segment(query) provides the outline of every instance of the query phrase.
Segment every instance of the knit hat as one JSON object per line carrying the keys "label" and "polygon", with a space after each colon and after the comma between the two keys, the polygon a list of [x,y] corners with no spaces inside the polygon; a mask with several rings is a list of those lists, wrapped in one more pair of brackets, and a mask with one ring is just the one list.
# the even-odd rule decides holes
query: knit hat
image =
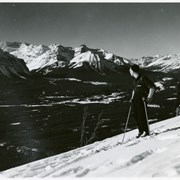
{"label": "knit hat", "polygon": [[140,71],[140,67],[137,65],[135,64],[131,66],[131,69],[135,72],[139,72]]}

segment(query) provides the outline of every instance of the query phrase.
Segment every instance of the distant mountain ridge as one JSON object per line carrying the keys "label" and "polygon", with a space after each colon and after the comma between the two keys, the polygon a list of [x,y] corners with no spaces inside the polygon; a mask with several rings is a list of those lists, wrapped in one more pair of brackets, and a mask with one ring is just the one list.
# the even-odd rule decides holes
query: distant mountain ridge
{"label": "distant mountain ridge", "polygon": [[0,48],[4,51],[9,53],[19,59],[23,59],[30,72],[31,71],[45,75],[56,74],[57,76],[63,73],[71,72],[76,71],[90,71],[98,73],[104,75],[109,72],[114,72],[116,73],[127,70],[130,65],[135,63],[140,65],[144,69],[149,71],[164,72],[179,72],[180,66],[180,55],[165,55],[149,56],[145,56],[139,59],[132,59],[130,60],[123,57],[117,56],[102,49],[94,49],[90,48],[83,44],[78,47],[73,48],[71,47],[65,47],[61,45],[56,44],[48,45],[50,46],[44,45],[36,45],[28,43],[22,42],[8,42],[4,41],[0,43]]}
{"label": "distant mountain ridge", "polygon": [[24,59],[25,62],[30,71],[35,71],[41,73],[45,75],[55,70],[64,68],[73,69],[83,68],[84,65],[87,69],[87,65],[93,70],[103,74],[106,70],[111,71],[117,71],[117,68],[121,65],[126,65],[129,63],[122,58],[113,54],[109,53],[102,49],[94,49],[88,48],[85,44],[75,48],[70,47],[66,47],[59,45],[53,44],[49,46],[41,45],[35,45],[27,43],[13,42],[0,42],[0,46],[3,50],[8,52],[18,58]]}
{"label": "distant mountain ridge", "polygon": [[168,73],[169,72],[180,72],[180,54],[169,55],[168,53],[168,55],[164,55],[148,56],[144,56],[136,61],[136,63],[140,65],[143,68],[151,71],[160,72]]}

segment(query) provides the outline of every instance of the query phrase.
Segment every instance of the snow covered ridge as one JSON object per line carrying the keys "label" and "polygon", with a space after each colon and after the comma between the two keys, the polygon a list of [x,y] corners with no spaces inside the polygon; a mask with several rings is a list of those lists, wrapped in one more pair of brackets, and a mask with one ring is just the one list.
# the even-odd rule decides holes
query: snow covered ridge
{"label": "snow covered ridge", "polygon": [[172,55],[163,55],[149,56],[145,56],[140,59],[137,60],[137,64],[141,65],[141,67],[146,68],[146,69],[158,72],[166,72],[164,73],[171,72],[175,71],[173,72],[179,71],[180,67],[180,54],[176,54]]}
{"label": "snow covered ridge", "polygon": [[180,156],[179,152],[180,146],[180,116],[150,125],[151,132],[151,136],[143,137],[136,139],[137,130],[126,132],[125,141],[122,143],[123,134],[118,135],[74,150],[30,163],[4,171],[0,172],[1,177],[21,178],[28,177],[46,177],[50,178],[57,177],[180,177]]}
{"label": "snow covered ridge", "polygon": [[127,64],[127,61],[120,57],[116,56],[113,54],[109,53],[102,49],[89,49],[86,45],[82,45],[79,47],[74,48],[70,47],[64,47],[61,45],[53,44],[49,46],[43,45],[35,45],[27,43],[15,42],[6,42],[4,41],[0,43],[0,48],[8,52],[18,58],[24,59],[25,62],[30,71],[34,70],[42,73],[47,74],[58,68],[64,68],[68,67],[70,69],[74,69],[85,66],[88,64],[91,69],[96,71],[100,73],[103,73],[105,69],[107,70],[117,71],[116,69],[118,66]]}
{"label": "snow covered ridge", "polygon": [[62,68],[65,64],[65,61],[58,61],[58,59],[61,53],[61,58],[62,60],[67,59],[68,62],[71,58],[72,58],[74,53],[72,49],[70,48],[65,48],[61,46],[53,45],[48,46],[42,45],[35,45],[26,43],[14,42],[1,42],[0,46],[3,50],[8,52],[16,57],[23,59],[25,62],[30,71],[32,70],[36,70],[40,71],[42,69],[46,67],[53,66],[62,66]]}
{"label": "snow covered ridge", "polygon": [[23,60],[15,57],[7,52],[4,52],[1,48],[0,50],[0,76],[11,77],[17,77],[24,78],[29,75],[30,75],[30,73],[26,65]]}
{"label": "snow covered ridge", "polygon": [[117,56],[102,49],[93,49],[88,47],[84,44],[74,48],[70,47],[65,47],[61,45],[57,44],[53,44],[48,46],[46,45],[36,45],[28,43],[22,42],[8,42],[4,41],[0,43],[0,48],[4,51],[6,51],[18,58],[23,59],[30,71],[35,71],[45,75],[57,71],[62,69],[69,70],[81,68],[85,69],[89,69],[103,75],[107,72],[119,72],[120,68],[129,66],[129,64],[134,63],[139,64],[142,68],[153,71],[162,72],[179,72],[180,66],[180,55],[163,55],[149,56],[145,56],[139,59],[133,59],[129,60],[124,57]]}

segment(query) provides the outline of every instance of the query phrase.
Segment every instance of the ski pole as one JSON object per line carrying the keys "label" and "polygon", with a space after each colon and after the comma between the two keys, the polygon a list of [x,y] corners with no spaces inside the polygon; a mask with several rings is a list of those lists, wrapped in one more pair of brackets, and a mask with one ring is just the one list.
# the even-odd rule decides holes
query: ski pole
{"label": "ski pole", "polygon": [[123,137],[122,142],[123,143],[125,136],[125,135],[127,128],[128,122],[130,117],[131,109],[132,108],[131,105],[130,106],[127,119],[126,123]]}
{"label": "ski pole", "polygon": [[145,101],[143,101],[144,103],[145,112],[147,123],[147,125],[149,133],[150,133],[149,122],[148,121],[148,117],[146,105]]}

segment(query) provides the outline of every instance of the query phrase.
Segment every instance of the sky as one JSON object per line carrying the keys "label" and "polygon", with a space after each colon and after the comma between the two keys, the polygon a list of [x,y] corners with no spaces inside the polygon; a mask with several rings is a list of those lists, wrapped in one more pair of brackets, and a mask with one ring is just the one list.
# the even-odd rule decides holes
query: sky
{"label": "sky", "polygon": [[139,58],[143,56],[153,56],[159,54],[180,54],[180,3],[121,3],[68,3],[22,3],[4,3],[0,2],[0,41],[16,41],[32,43],[37,45],[42,44],[46,45],[55,44],[60,44],[64,46],[76,47],[82,44],[86,44],[89,48],[101,48],[111,53],[127,58]]}

